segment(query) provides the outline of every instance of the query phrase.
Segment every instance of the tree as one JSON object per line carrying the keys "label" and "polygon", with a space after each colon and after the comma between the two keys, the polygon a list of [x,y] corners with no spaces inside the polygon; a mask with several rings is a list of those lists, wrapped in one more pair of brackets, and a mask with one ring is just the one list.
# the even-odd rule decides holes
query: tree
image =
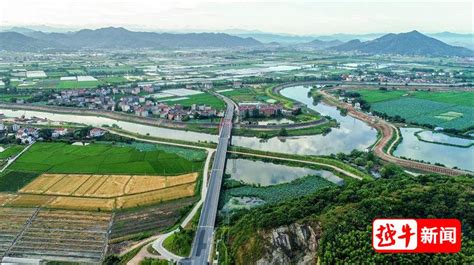
{"label": "tree", "polygon": [[282,127],[279,132],[278,135],[278,136],[282,136],[283,137],[288,136],[288,134],[287,130],[283,127]]}
{"label": "tree", "polygon": [[102,264],[105,265],[116,265],[120,264],[121,260],[120,257],[119,257],[115,255],[110,255],[108,256],[107,256],[104,260]]}

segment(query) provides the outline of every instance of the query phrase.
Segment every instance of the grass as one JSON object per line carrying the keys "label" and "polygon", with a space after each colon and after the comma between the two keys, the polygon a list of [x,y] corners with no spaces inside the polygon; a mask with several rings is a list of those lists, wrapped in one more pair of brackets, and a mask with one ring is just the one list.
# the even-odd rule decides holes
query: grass
{"label": "grass", "polygon": [[101,83],[98,81],[80,81],[82,82],[76,81],[61,81],[57,84],[57,88],[60,89],[80,89],[91,88],[95,88]]}
{"label": "grass", "polygon": [[372,90],[356,90],[361,95],[363,99],[370,103],[375,103],[385,101],[398,99],[405,96],[411,98],[422,99],[437,102],[450,104],[463,106],[474,107],[474,92],[441,92],[419,91],[406,91],[400,90],[394,91]]}
{"label": "grass", "polygon": [[405,94],[407,94],[407,91],[392,91],[372,90],[356,90],[358,91],[353,91],[359,93],[363,98],[365,100],[370,103],[372,103],[384,101],[388,100],[397,99],[404,95]]}
{"label": "grass", "polygon": [[[185,99],[173,101],[169,101],[166,103],[171,104],[180,104],[184,106],[189,107],[194,104],[200,105],[204,104],[212,107],[218,110],[221,110],[225,108],[225,103],[219,98],[215,96],[208,93],[203,93],[194,95],[189,96],[185,96],[188,97]],[[166,98],[162,100],[173,99],[171,98]]]}
{"label": "grass", "polygon": [[24,146],[18,145],[13,145],[6,147],[6,149],[2,152],[0,152],[0,159],[6,159],[9,157],[14,156],[23,150]]}
{"label": "grass", "polygon": [[[295,136],[310,135],[325,134],[330,132],[331,128],[337,126],[337,121],[330,121],[325,123],[306,128],[296,129],[286,129],[287,136]],[[281,130],[265,130],[265,131],[240,128],[242,129],[233,129],[233,135],[252,137],[257,137],[261,138],[266,139],[279,136]]]}
{"label": "grass", "polygon": [[440,126],[446,128],[463,129],[474,125],[474,107],[465,106],[433,101],[429,100],[410,97],[406,97],[398,99],[373,103],[371,107],[371,110],[386,114],[393,117],[397,115],[403,118],[408,122],[420,124],[420,125],[429,124],[433,126]]}
{"label": "grass", "polygon": [[257,101],[256,97],[259,96],[252,90],[247,88],[244,88],[240,89],[235,89],[231,91],[228,91],[220,93],[221,94],[231,99],[236,102],[252,102]]}
{"label": "grass", "polygon": [[[47,173],[73,173],[96,174],[138,174],[161,175],[174,175],[198,171],[202,166],[203,161],[189,161],[175,154],[159,150],[149,151],[141,151],[132,147],[124,147],[114,146],[110,144],[91,144],[87,146],[75,146],[64,143],[36,143],[15,162],[11,165],[10,169],[28,172]],[[190,152],[194,152],[194,150],[186,149]]]}
{"label": "grass", "polygon": [[0,174],[0,191],[5,192],[15,192],[19,190],[19,189],[27,184],[34,179],[40,174],[32,172],[12,171],[6,171]]}
{"label": "grass", "polygon": [[126,78],[118,76],[112,76],[114,77],[110,77],[100,78],[100,81],[103,83],[119,84],[128,82],[128,80]]}
{"label": "grass", "polygon": [[183,229],[173,234],[167,238],[163,241],[163,246],[168,250],[177,255],[185,257],[189,256],[191,252],[191,246],[195,231],[191,229]]}

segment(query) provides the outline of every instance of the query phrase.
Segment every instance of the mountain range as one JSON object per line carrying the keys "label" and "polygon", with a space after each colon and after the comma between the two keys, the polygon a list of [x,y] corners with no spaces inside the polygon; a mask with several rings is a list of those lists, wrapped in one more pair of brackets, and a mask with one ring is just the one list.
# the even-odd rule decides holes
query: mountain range
{"label": "mountain range", "polygon": [[[0,49],[16,51],[33,50],[42,50],[46,48],[55,49],[81,49],[85,48],[96,49],[119,48],[211,48],[238,47],[249,47],[263,45],[259,42],[252,38],[243,38],[223,33],[192,33],[180,34],[145,32],[136,32],[127,30],[123,28],[116,28],[111,27],[92,30],[86,29],[68,33],[46,33],[39,31],[34,31],[30,32],[23,30],[23,34],[15,32],[0,32]],[[25,47],[16,45],[23,43]]]}
{"label": "mountain range", "polygon": [[411,32],[396,34],[391,33],[370,41],[363,42],[359,40],[353,40],[329,49],[342,52],[349,51],[355,51],[368,54],[394,54],[412,56],[418,55],[423,56],[474,56],[474,51],[462,47],[452,46],[434,38],[426,36],[417,31],[411,31]]}
{"label": "mountain range", "polygon": [[[134,49],[139,48],[165,49],[188,48],[212,48],[261,47],[265,44],[249,36],[236,36],[225,33],[172,33],[140,32],[132,31],[122,28],[109,27],[94,30],[86,29],[73,32],[61,33],[47,33],[40,31],[29,30],[25,28],[16,28],[15,31],[0,32],[0,50],[13,51],[38,51],[50,49],[56,50],[87,49]],[[449,45],[437,39],[427,36],[416,31],[397,34],[390,33],[371,40],[352,40],[345,42],[327,37],[323,37],[315,39],[300,38],[298,43],[287,42],[281,43],[271,42],[271,46],[280,45],[298,48],[307,48],[319,50],[324,49],[342,52],[356,52],[368,54],[390,54],[436,56],[473,56],[473,51],[465,48]],[[443,32],[438,35],[445,37],[462,39],[465,35]],[[281,36],[280,41],[293,36]],[[270,33],[267,40],[275,37]],[[338,37],[344,37],[340,33]]]}

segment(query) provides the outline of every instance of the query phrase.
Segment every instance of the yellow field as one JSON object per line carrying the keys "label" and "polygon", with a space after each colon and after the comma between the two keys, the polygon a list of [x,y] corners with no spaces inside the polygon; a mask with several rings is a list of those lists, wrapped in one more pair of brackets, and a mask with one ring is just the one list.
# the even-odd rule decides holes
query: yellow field
{"label": "yellow field", "polygon": [[15,206],[22,206],[55,208],[79,210],[112,210],[115,208],[126,208],[146,205],[168,200],[192,196],[194,195],[198,173],[191,173],[177,176],[167,176],[108,175],[51,174],[44,174],[40,176],[19,191],[19,195],[4,196],[0,194],[0,205]]}
{"label": "yellow field", "polygon": [[3,206],[8,202],[16,197],[16,195],[10,194],[0,194],[0,206]]}
{"label": "yellow field", "polygon": [[43,174],[42,176],[35,179],[28,185],[21,189],[20,192],[37,193],[42,193],[49,189],[51,187],[56,183],[62,178],[65,176],[62,174]]}
{"label": "yellow field", "polygon": [[141,194],[129,195],[127,196],[117,197],[116,208],[126,208],[142,206],[155,203],[160,201],[164,201],[186,197],[193,196],[195,188],[195,183],[182,184],[183,185],[166,188]]}
{"label": "yellow field", "polygon": [[113,210],[115,203],[115,199],[100,199],[96,198],[78,197],[59,197],[58,197],[45,206],[51,208],[69,209],[80,210],[94,210],[94,211],[99,209],[104,210]]}

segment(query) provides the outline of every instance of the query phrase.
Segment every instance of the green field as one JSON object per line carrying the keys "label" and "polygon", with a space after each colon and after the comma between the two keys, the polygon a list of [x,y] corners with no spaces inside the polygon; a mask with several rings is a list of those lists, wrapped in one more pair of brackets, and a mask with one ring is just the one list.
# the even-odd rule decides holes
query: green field
{"label": "green field", "polygon": [[3,147],[6,149],[2,152],[0,152],[0,159],[5,159],[11,156],[13,156],[17,154],[22,150],[23,150],[24,146],[18,145],[10,145],[12,146]]}
{"label": "green field", "polygon": [[399,90],[395,91],[371,90],[357,90],[356,92],[360,94],[364,100],[370,103],[374,103],[384,101],[398,99],[404,97],[421,99],[428,100],[436,102],[452,104],[465,106],[474,107],[474,92],[440,92],[418,91],[403,91]]}
{"label": "green field", "polygon": [[28,183],[39,175],[39,173],[33,172],[10,171],[6,171],[2,173],[0,173],[0,192],[15,192],[17,191]]}
{"label": "green field", "polygon": [[234,101],[237,102],[251,102],[256,101],[256,97],[259,96],[252,90],[247,88],[243,88],[241,89],[235,89],[231,91],[228,91],[220,93],[221,94],[228,97]]}
{"label": "green field", "polygon": [[57,88],[60,89],[76,89],[91,88],[95,88],[101,83],[98,81],[80,81],[82,82],[76,81],[61,81],[57,84]]}
{"label": "green field", "polygon": [[206,93],[200,93],[202,94],[198,94],[190,96],[186,96],[186,99],[179,100],[167,101],[168,100],[172,98],[166,98],[161,101],[168,103],[169,104],[180,104],[186,107],[190,107],[193,104],[201,105],[204,104],[212,107],[218,110],[221,110],[225,108],[225,102],[213,95]]}
{"label": "green field", "polygon": [[[132,146],[116,146],[109,144],[91,144],[87,146],[75,146],[64,143],[35,143],[32,147],[19,158],[16,162],[11,165],[9,169],[15,171],[46,173],[73,173],[96,174],[139,174],[162,175],[175,175],[198,171],[203,167],[203,160],[201,155],[201,160],[188,160],[179,155],[169,152],[157,149],[148,151],[142,151]],[[180,148],[189,152],[204,152],[195,150]]]}
{"label": "green field", "polygon": [[386,114],[392,117],[399,116],[409,122],[423,125],[427,124],[429,125],[461,130],[474,125],[474,92],[437,92],[415,91],[392,91],[370,90],[361,90],[357,91],[361,95],[363,99],[371,103],[371,110],[377,112]]}
{"label": "green field", "polygon": [[120,76],[115,76],[111,77],[100,78],[101,83],[105,83],[118,84],[127,82],[129,81],[125,78]]}
{"label": "green field", "polygon": [[373,90],[358,90],[356,91],[352,91],[359,93],[362,97],[365,100],[370,103],[373,103],[388,100],[397,99],[408,93],[405,91],[393,91],[387,92],[389,91]]}
{"label": "green field", "polygon": [[[232,197],[256,197],[261,199],[268,203],[277,203],[284,200],[303,196],[314,192],[325,187],[333,186],[336,185],[318,176],[308,176],[306,177],[300,178],[288,183],[262,187],[237,184],[240,186],[233,188],[226,188],[223,195],[223,202],[227,202]],[[226,180],[226,185],[236,181],[230,180]]]}

